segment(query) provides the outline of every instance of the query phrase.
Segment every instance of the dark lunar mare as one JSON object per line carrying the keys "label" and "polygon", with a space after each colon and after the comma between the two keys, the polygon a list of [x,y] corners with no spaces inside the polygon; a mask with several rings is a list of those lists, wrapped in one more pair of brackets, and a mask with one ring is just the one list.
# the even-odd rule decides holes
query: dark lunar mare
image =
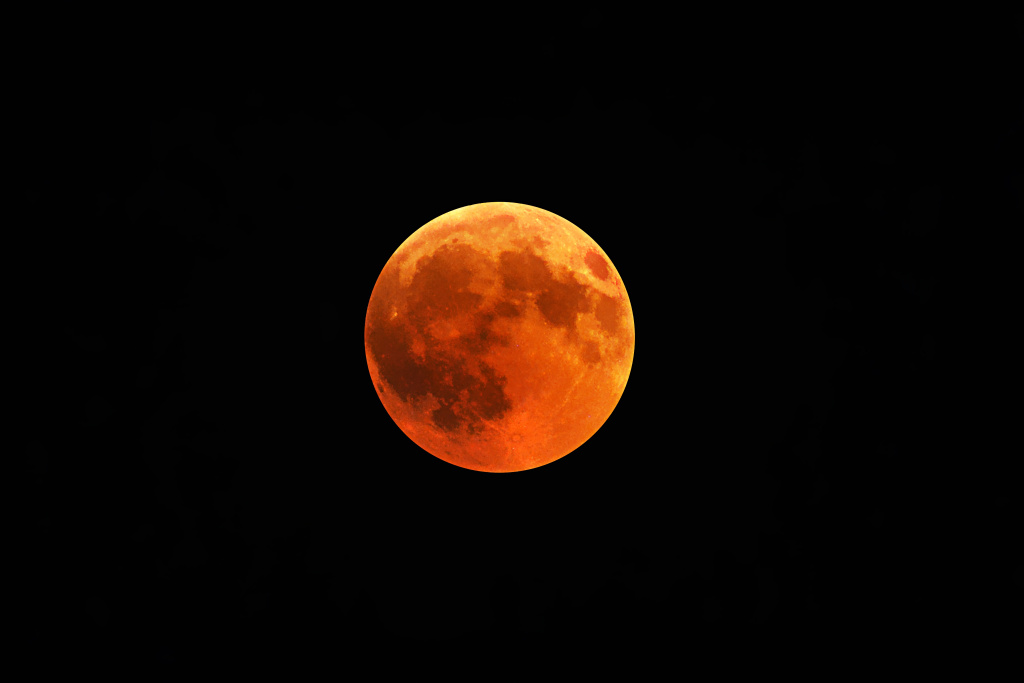
{"label": "dark lunar mare", "polygon": [[[483,297],[469,289],[474,273],[487,271],[493,262],[488,256],[465,244],[445,244],[432,254],[418,258],[410,289],[406,315],[391,319],[388,295],[377,297],[369,313],[369,345],[383,381],[406,403],[433,395],[440,405],[430,415],[435,426],[446,431],[480,432],[485,421],[499,419],[513,408],[505,389],[508,380],[488,364],[475,360],[497,345],[507,346],[510,340],[494,331],[493,324],[497,317],[520,317],[522,308],[509,301],[498,301],[492,308],[475,313],[475,332],[444,346],[426,332],[432,322],[476,311]],[[521,251],[503,251],[498,255],[498,273],[506,290],[532,299],[545,320],[574,334],[577,314],[594,311],[598,321],[610,334],[620,330],[621,304],[612,297],[590,290],[571,276],[561,279],[555,276],[548,263],[529,247]],[[380,286],[381,293],[397,293],[400,289],[396,267],[391,269]],[[601,361],[598,346],[591,341],[583,346],[580,357],[589,365]],[[591,250],[586,261],[597,277],[608,272],[604,260]],[[412,352],[414,335],[423,339],[426,348],[423,359]]]}

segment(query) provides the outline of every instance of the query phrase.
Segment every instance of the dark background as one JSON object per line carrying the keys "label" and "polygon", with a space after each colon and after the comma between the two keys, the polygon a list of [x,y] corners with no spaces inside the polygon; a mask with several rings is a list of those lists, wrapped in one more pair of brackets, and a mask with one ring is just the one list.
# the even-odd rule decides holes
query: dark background
{"label": "dark background", "polygon": [[[75,643],[92,659],[172,672],[200,661],[315,662],[383,653],[562,649],[568,643],[666,646],[731,627],[765,635],[793,628],[869,639],[929,625],[994,624],[1017,609],[1023,569],[1010,560],[1011,518],[1021,510],[1010,484],[1010,451],[990,438],[996,424],[1013,418],[1007,404],[988,401],[982,427],[968,419],[1004,370],[997,358],[1013,309],[989,314],[1010,281],[999,240],[1021,226],[1022,91],[1006,68],[1019,53],[1021,16],[867,16],[691,13],[670,18],[589,11],[565,16],[469,18],[405,15],[391,21],[354,15],[252,26],[240,18],[181,22],[181,33],[140,18],[109,41],[97,35],[72,44],[57,35],[26,58],[17,134],[30,148],[18,179],[24,205],[31,355],[28,529],[35,609],[25,630],[47,658]],[[638,334],[632,375],[617,409],[595,438],[553,465],[519,474],[487,475],[454,468],[419,449],[390,421],[369,380],[363,348],[364,313],[376,277],[393,250],[418,227],[448,210],[487,200],[539,205],[579,225],[610,254],[630,294]]]}

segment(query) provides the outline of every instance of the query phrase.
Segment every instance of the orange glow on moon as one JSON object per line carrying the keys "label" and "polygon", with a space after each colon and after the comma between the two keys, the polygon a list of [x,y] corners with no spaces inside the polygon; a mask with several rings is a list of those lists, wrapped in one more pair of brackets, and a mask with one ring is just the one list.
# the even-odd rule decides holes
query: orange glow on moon
{"label": "orange glow on moon", "polygon": [[602,249],[581,229],[555,214],[530,205],[492,201],[456,209],[429,222],[406,239],[386,263],[374,287],[367,310],[364,333],[366,357],[372,381],[388,414],[410,439],[436,457],[463,468],[491,472],[521,471],[545,465],[575,450],[597,432],[615,408],[625,388],[633,358],[635,336],[632,309],[620,275]]}

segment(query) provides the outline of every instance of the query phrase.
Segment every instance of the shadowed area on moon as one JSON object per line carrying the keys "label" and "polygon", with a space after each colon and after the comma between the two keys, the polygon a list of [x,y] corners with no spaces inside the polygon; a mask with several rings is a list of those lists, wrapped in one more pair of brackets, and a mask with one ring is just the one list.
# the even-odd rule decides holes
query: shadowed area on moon
{"label": "shadowed area on moon", "polygon": [[[523,316],[523,306],[533,305],[549,324],[565,330],[578,347],[579,358],[590,366],[602,361],[598,344],[576,338],[577,314],[593,313],[600,326],[612,336],[622,328],[623,303],[578,281],[568,271],[557,277],[548,262],[528,245],[516,251],[500,251],[497,260],[455,239],[416,261],[412,282],[405,288],[398,281],[398,268],[386,268],[379,286],[384,295],[372,298],[368,316],[368,347],[379,369],[379,376],[405,404],[432,395],[439,405],[430,413],[434,426],[447,432],[479,433],[488,422],[499,420],[515,407],[506,392],[507,378],[481,359],[493,346],[508,346],[511,342],[494,327],[497,320]],[[475,273],[497,272],[504,290],[496,303],[481,309],[483,296],[469,289]],[[430,332],[433,324],[469,314],[474,329],[453,339],[438,339]],[[596,278],[607,280],[610,271],[603,257],[591,249],[584,261]],[[548,243],[536,237],[531,243],[539,249]],[[396,305],[399,291],[407,296],[404,305]]]}

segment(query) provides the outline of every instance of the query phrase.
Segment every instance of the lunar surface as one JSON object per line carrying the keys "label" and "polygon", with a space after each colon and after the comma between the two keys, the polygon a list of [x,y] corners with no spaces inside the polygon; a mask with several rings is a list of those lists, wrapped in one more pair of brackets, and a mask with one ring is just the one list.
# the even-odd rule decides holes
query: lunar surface
{"label": "lunar surface", "polygon": [[624,391],[631,368],[635,341],[632,307],[619,274],[600,246],[578,227],[551,212],[524,204],[493,202],[459,208],[430,221],[406,239],[386,263],[374,287],[366,315],[364,339],[369,372],[381,402],[395,423],[411,440],[436,457],[460,467],[487,472],[523,471],[548,464],[574,451],[596,433],[612,413]]}

